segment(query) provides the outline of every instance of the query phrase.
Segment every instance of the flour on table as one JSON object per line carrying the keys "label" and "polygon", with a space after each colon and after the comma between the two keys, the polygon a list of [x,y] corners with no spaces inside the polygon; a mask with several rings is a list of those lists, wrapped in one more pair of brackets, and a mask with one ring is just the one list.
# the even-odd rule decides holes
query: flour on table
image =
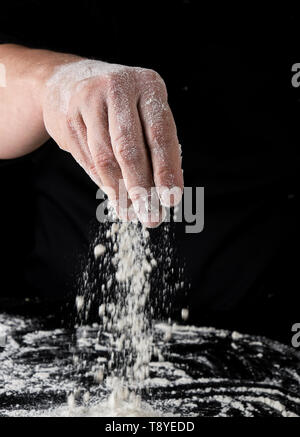
{"label": "flour on table", "polygon": [[[299,357],[295,349],[266,338],[242,334],[234,335],[238,349],[232,349],[232,332],[219,329],[172,324],[172,338],[168,343],[164,336],[170,329],[169,323],[156,323],[151,327],[154,353],[149,364],[150,376],[141,383],[141,398],[136,390],[129,400],[110,398],[114,382],[105,370],[110,359],[111,342],[104,330],[99,337],[97,324],[78,326],[75,330],[46,328],[43,320],[0,314],[1,332],[5,331],[7,336],[6,346],[0,349],[0,416],[52,417],[57,416],[152,416],[184,416],[251,417],[272,416],[291,417],[300,415],[299,377]],[[102,368],[106,378],[101,383],[94,381],[94,374]],[[163,359],[158,362],[157,351],[163,349]],[[76,364],[74,370],[73,357],[80,357]],[[66,395],[72,395],[68,406]]]}

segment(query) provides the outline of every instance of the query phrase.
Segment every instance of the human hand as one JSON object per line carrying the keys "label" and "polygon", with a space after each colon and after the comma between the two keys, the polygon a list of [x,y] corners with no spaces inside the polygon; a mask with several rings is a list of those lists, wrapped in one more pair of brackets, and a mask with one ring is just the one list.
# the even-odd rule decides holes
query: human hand
{"label": "human hand", "polygon": [[[103,191],[107,193],[119,216],[125,220],[133,218],[132,207],[139,220],[146,226],[151,227],[157,226],[164,218],[164,206],[169,207],[178,204],[181,198],[183,186],[183,177],[181,167],[181,154],[176,132],[175,122],[167,101],[167,89],[162,79],[155,71],[141,68],[130,67],[84,59],[79,61],[58,65],[47,81],[43,103],[43,114],[45,126],[49,134],[63,150],[69,152]],[[123,186],[129,195],[129,211],[120,199]]]}

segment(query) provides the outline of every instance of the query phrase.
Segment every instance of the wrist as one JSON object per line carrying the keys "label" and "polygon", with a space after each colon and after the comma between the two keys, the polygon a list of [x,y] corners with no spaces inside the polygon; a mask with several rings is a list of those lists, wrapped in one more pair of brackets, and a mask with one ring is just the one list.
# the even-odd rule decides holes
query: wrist
{"label": "wrist", "polygon": [[40,106],[42,110],[47,90],[47,83],[48,81],[54,73],[56,68],[68,63],[77,62],[83,59],[85,59],[78,56],[69,54],[59,53],[49,51],[41,50],[30,49],[31,52],[30,55],[34,60],[33,67],[33,71],[29,72],[27,80],[29,81],[29,87],[32,93],[32,97],[36,105]]}

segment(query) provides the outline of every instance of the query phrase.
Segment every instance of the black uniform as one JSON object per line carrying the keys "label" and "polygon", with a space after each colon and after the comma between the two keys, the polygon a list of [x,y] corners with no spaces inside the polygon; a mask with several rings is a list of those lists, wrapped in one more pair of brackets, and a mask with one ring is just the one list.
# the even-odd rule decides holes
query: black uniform
{"label": "black uniform", "polygon": [[[81,3],[49,1],[8,2],[1,6],[0,25],[1,41],[71,53],[115,63],[147,67],[157,70],[165,80],[183,151],[183,166],[186,186],[205,186],[205,230],[199,234],[186,234],[182,225],[176,225],[178,251],[185,261],[187,277],[191,285],[183,304],[190,307],[192,321],[202,323],[216,323],[220,318],[233,312],[249,319],[277,317],[276,307],[287,313],[297,300],[296,284],[296,260],[290,255],[300,233],[296,228],[298,148],[297,129],[299,112],[297,100],[299,92],[291,86],[291,67],[298,59],[300,48],[296,47],[296,19],[285,11],[238,8],[207,9],[198,1],[186,0],[129,2],[87,1]],[[74,288],[74,277],[79,269],[78,259],[87,252],[91,225],[95,225],[96,187],[71,156],[61,151],[51,139],[36,152],[22,159],[2,162],[1,183],[3,208],[1,232],[4,243],[1,295],[16,293],[61,297]],[[230,324],[229,315],[225,324]]]}

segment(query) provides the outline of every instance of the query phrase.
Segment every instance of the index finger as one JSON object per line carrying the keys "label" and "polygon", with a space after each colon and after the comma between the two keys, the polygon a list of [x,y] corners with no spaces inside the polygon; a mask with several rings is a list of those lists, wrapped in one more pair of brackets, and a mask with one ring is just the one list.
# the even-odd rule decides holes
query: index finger
{"label": "index finger", "polygon": [[[168,206],[174,206],[180,202],[183,188],[183,176],[181,166],[181,149],[178,140],[175,122],[167,100],[167,92],[163,80],[155,72],[147,70],[140,74],[141,87],[142,91],[139,100],[138,109],[143,128],[144,133],[151,157],[152,163],[154,183],[163,205]],[[170,189],[173,195],[170,198]]]}

